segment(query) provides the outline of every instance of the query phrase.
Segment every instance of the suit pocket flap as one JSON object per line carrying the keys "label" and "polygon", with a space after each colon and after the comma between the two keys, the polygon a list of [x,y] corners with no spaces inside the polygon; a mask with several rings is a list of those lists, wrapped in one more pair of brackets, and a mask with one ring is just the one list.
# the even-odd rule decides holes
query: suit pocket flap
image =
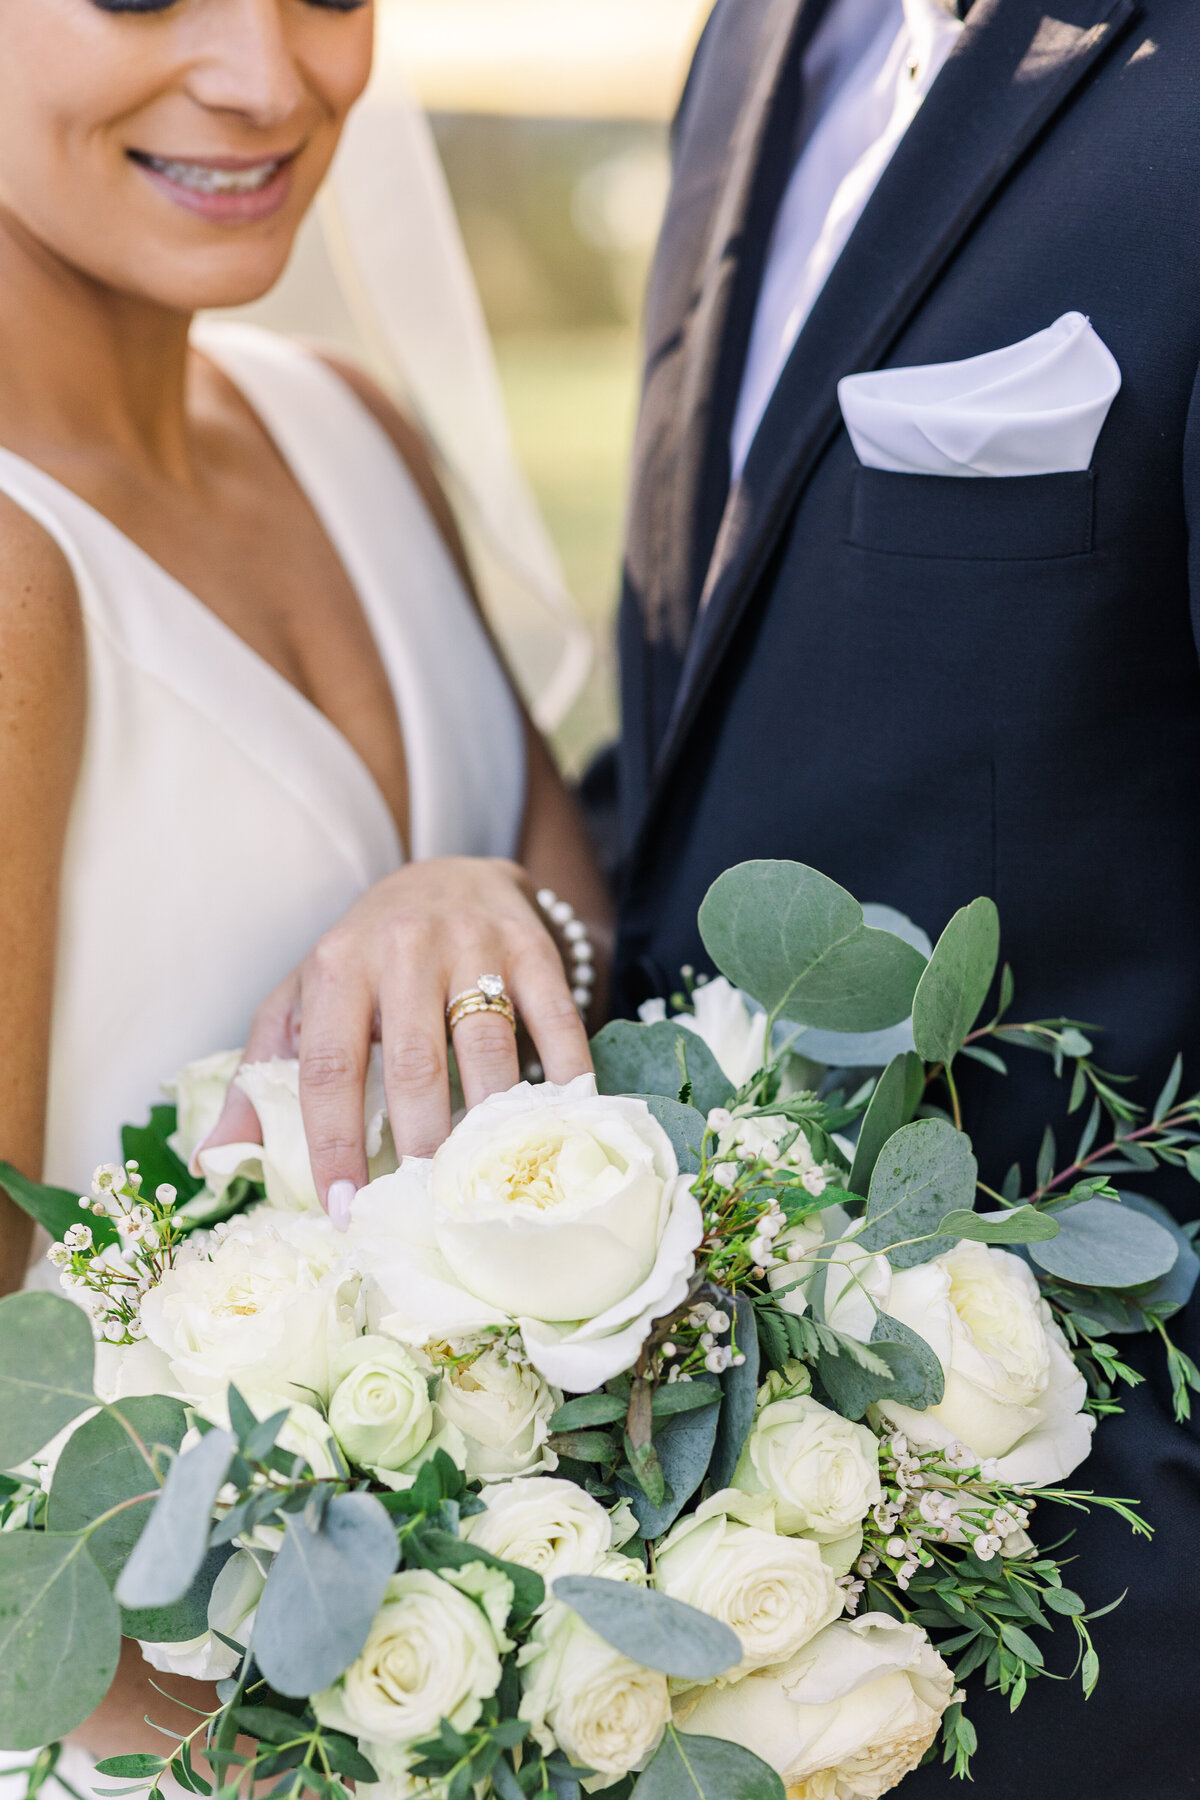
{"label": "suit pocket flap", "polygon": [[1085,554],[1092,549],[1094,477],[1090,470],[1033,476],[968,478],[887,472],[860,466],[855,472],[849,542],[860,549],[918,557],[970,560],[1042,559]]}

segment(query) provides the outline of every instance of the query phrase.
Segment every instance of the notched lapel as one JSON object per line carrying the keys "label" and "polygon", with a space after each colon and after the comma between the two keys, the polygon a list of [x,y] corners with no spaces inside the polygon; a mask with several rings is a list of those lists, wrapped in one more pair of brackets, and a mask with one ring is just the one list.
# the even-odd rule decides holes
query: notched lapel
{"label": "notched lapel", "polygon": [[799,493],[840,423],[835,385],[845,374],[878,367],[1000,182],[1140,9],[1137,0],[1052,0],[1054,17],[1040,0],[975,0],[962,36],[888,167],[803,329],[754,441],[741,479],[730,493],[705,581],[702,608],[688,651],[676,706],[656,771],[658,791],[678,755],[697,708]]}

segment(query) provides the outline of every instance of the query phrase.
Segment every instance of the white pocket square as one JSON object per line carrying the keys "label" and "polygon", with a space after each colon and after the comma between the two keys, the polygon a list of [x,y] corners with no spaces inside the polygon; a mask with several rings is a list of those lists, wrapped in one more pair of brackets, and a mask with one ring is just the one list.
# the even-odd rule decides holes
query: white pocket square
{"label": "white pocket square", "polygon": [[1087,469],[1108,411],[1122,381],[1116,360],[1083,314],[1071,311],[1043,330],[1014,345],[958,362],[884,370],[844,377],[837,386],[843,417],[860,461],[868,467],[895,472],[970,477],[1029,476]]}

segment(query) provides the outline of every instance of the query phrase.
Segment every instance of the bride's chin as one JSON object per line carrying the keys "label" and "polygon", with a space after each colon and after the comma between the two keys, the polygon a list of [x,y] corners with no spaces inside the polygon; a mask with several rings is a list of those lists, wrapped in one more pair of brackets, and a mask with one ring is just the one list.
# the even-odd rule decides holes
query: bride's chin
{"label": "bride's chin", "polygon": [[[290,225],[286,230],[278,227],[258,241],[248,235],[240,243],[227,241],[177,256],[151,253],[126,265],[137,272],[136,293],[143,298],[173,311],[187,312],[243,306],[262,298],[281,278],[294,246],[296,229]],[[131,290],[127,273],[113,284],[127,291]]]}

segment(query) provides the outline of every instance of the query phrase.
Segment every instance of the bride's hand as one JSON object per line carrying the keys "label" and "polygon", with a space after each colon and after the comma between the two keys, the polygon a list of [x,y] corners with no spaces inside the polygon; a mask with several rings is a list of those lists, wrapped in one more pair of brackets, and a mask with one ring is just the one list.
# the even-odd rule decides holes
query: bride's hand
{"label": "bride's hand", "polygon": [[[446,1029],[446,1003],[488,973],[499,974],[550,1080],[564,1082],[592,1069],[587,1032],[573,1001],[560,948],[536,906],[528,877],[516,863],[493,859],[443,858],[409,864],[370,889],[256,1012],[245,1049],[246,1062],[299,1055],[301,1103],[316,1190],[335,1223],[345,1224],[353,1194],[368,1178],[362,1114],[366,1066],[372,1038],[380,1038],[389,1117],[398,1154],[430,1155],[451,1129]],[[467,1107],[520,1079],[515,1033],[501,1012],[486,1011],[464,1018],[453,1033],[455,1053]],[[207,1146],[258,1139],[261,1133],[250,1102],[234,1088]]]}

